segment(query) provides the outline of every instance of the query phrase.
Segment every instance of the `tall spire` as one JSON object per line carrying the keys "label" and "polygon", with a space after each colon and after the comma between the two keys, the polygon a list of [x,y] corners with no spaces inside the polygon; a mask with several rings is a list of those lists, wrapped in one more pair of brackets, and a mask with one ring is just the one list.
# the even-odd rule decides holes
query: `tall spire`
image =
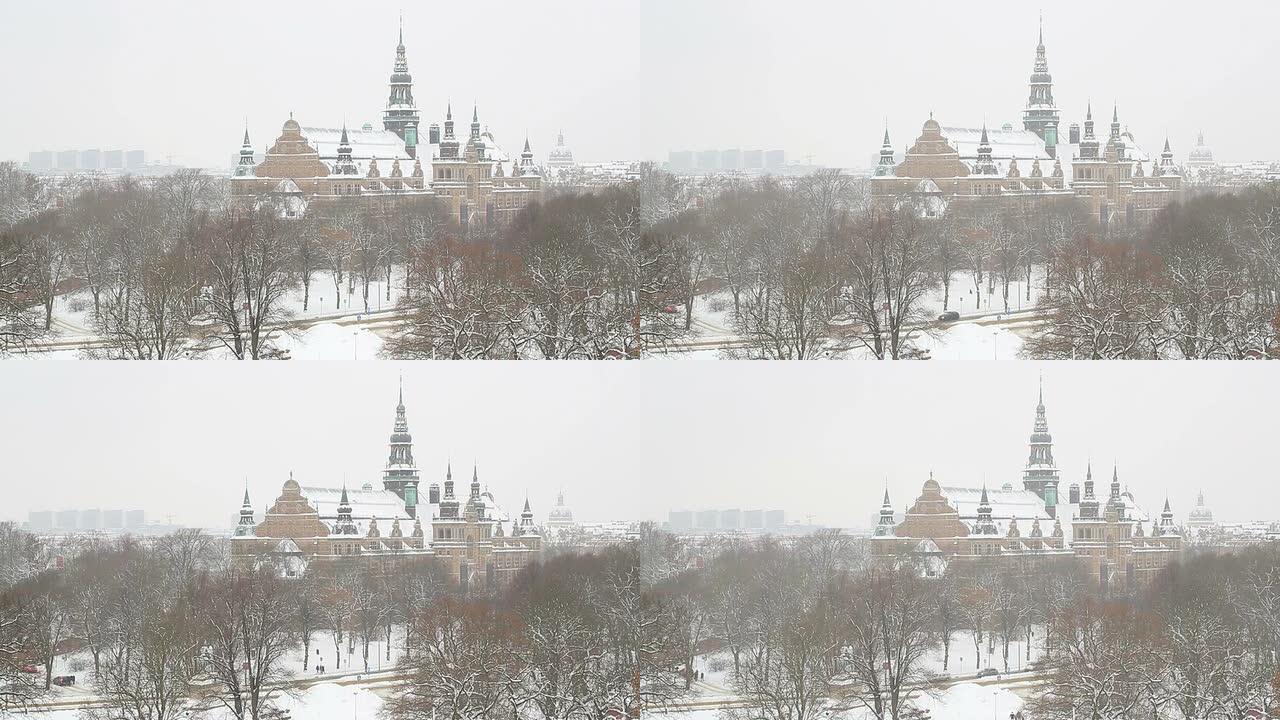
{"label": "tall spire", "polygon": [[408,428],[406,408],[404,404],[402,378],[398,388],[398,399],[392,433],[390,437],[388,459],[383,475],[383,489],[394,491],[404,501],[406,511],[411,517],[415,516],[418,499],[418,488],[420,477],[413,455],[413,440]]}
{"label": "tall spire", "polygon": [[1041,16],[1033,70],[1029,83],[1029,94],[1023,121],[1025,129],[1035,132],[1044,142],[1046,151],[1052,157],[1056,157],[1056,146],[1058,142],[1058,128],[1060,115],[1054,101],[1052,89],[1052,77],[1049,72],[1043,33],[1043,19]]}
{"label": "tall spire", "polygon": [[412,157],[416,157],[416,147],[418,143],[418,127],[420,123],[420,115],[414,101],[412,89],[413,81],[408,67],[403,35],[403,19],[401,15],[399,25],[398,38],[393,69],[389,82],[390,90],[383,120],[384,129],[394,132],[404,141],[406,152]]}
{"label": "tall spire", "polygon": [[1058,486],[1061,478],[1053,456],[1053,440],[1048,427],[1046,410],[1043,394],[1043,381],[1041,376],[1038,386],[1038,397],[1033,426],[1033,431],[1029,440],[1029,455],[1023,475],[1023,488],[1033,491],[1044,501],[1047,511],[1051,517],[1057,517],[1055,508],[1058,503]]}

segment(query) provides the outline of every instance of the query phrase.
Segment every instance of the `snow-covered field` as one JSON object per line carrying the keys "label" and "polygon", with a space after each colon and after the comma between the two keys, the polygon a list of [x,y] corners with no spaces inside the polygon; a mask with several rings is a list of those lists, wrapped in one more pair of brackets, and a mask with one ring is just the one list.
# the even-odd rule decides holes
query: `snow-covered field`
{"label": "snow-covered field", "polygon": [[[306,360],[376,359],[382,351],[386,329],[352,328],[352,317],[365,313],[361,287],[345,277],[337,293],[343,304],[337,308],[331,273],[319,272],[313,277],[308,308],[302,309],[302,287],[293,288],[282,303],[287,319],[323,321],[305,328],[277,332],[272,343],[293,359]],[[958,272],[953,276],[948,309],[961,313],[961,320],[915,333],[912,342],[932,358],[942,360],[1016,360],[1023,348],[1025,327],[1014,328],[992,323],[1005,313],[1001,287],[985,282],[975,291],[970,273]],[[732,295],[725,289],[696,297],[690,334],[681,340],[674,351],[653,355],[674,359],[720,359],[728,354],[723,345],[734,341]],[[58,297],[55,303],[53,336],[62,340],[93,337],[92,297],[86,288]],[[390,293],[384,279],[370,285],[369,312],[391,310],[403,295],[403,269],[393,269]],[[1036,306],[1043,290],[1043,276],[1038,267],[1033,273],[1029,296],[1026,281],[1011,282],[1009,309],[1015,312]],[[943,289],[938,285],[922,301],[925,317],[935,317],[943,312]],[[75,349],[59,349],[34,356],[51,359],[75,359],[82,354]],[[199,356],[210,360],[230,357],[230,352],[214,348]],[[869,350],[854,348],[844,355],[850,359],[871,359]],[[683,322],[683,307],[677,307],[676,322]]]}

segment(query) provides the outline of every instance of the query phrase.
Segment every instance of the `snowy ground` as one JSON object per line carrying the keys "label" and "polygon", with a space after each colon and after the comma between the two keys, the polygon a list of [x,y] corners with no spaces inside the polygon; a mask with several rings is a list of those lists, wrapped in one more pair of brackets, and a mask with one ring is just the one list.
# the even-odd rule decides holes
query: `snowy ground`
{"label": "snowy ground", "polygon": [[[307,670],[303,671],[303,650],[300,644],[289,652],[282,665],[294,680],[314,679],[351,680],[365,672],[362,650],[363,646],[357,639],[353,644],[345,633],[339,649],[335,650],[332,633],[324,631],[313,635],[310,651],[311,655]],[[86,650],[59,656],[54,663],[54,676],[75,675],[76,685],[68,687],[53,687],[44,700],[69,700],[93,696],[93,667],[91,654]],[[404,649],[404,634],[400,628],[394,628],[389,649],[385,640],[371,641],[368,672],[377,672],[395,668],[402,658]],[[60,711],[49,713],[40,713],[39,717],[60,720],[74,717],[73,711]],[[350,702],[351,688],[343,689]],[[314,717],[295,713],[294,718]],[[216,713],[209,720],[223,720]],[[324,673],[317,671],[323,665]],[[345,717],[352,717],[349,710]]]}
{"label": "snowy ground", "polygon": [[[942,360],[1017,360],[1024,344],[1021,327],[1015,328],[994,324],[1005,318],[1004,304],[1000,285],[990,288],[985,276],[980,291],[981,307],[977,309],[971,273],[960,272],[953,276],[947,309],[961,313],[961,321],[914,333],[913,343],[932,358]],[[716,344],[734,341],[737,337],[733,330],[733,299],[728,289],[701,295],[695,299],[691,335],[681,342],[679,351],[656,356],[680,359],[719,359],[727,353]],[[1042,293],[1043,274],[1037,267],[1033,272],[1029,301],[1025,281],[1011,283],[1009,307],[1013,313],[1036,307]],[[926,317],[935,318],[943,312],[943,288],[939,285],[924,298],[922,305]],[[844,355],[849,359],[873,359],[870,350],[854,348]],[[678,320],[683,321],[683,308],[679,308]]]}
{"label": "snowy ground", "polygon": [[[335,290],[330,272],[316,272],[311,284],[311,294],[307,309],[302,309],[302,286],[293,289],[283,301],[285,315],[292,320],[331,320],[302,329],[277,333],[273,343],[292,358],[302,360],[377,359],[383,346],[387,325],[375,323],[376,329],[351,327],[354,316],[365,314],[361,287],[345,276],[338,293],[343,305],[335,305]],[[952,279],[948,309],[961,313],[961,320],[914,334],[913,343],[936,360],[1017,360],[1023,346],[1026,323],[1002,323],[1004,308],[1000,285],[990,286],[985,277],[980,289],[974,290],[971,273],[957,272]],[[732,295],[725,289],[695,298],[691,333],[671,352],[653,356],[677,359],[719,359],[726,355],[723,345],[734,341]],[[86,288],[59,297],[55,302],[53,336],[62,340],[94,337],[92,296]],[[385,279],[370,285],[369,311],[375,313],[393,308],[403,293],[403,269],[394,267],[389,296]],[[1025,281],[1010,283],[1010,310],[1015,312],[1036,306],[1043,289],[1043,273],[1034,269],[1029,298]],[[943,289],[938,285],[922,302],[927,317],[935,317],[943,311]],[[76,349],[60,349],[32,356],[42,359],[76,359],[82,354]],[[200,355],[208,360],[230,358],[228,351],[215,348]],[[871,359],[870,351],[854,348],[845,355],[850,359]],[[683,322],[683,307],[677,307],[676,322]]]}
{"label": "snowy ground", "polygon": [[[991,716],[994,709],[996,717],[1003,718],[1022,707],[1024,700],[1010,689],[991,685],[978,685],[972,681],[979,670],[993,667],[1003,673],[1002,645],[998,641],[992,646],[985,635],[975,658],[972,633],[956,632],[952,639],[950,657],[947,670],[943,671],[943,652],[940,645],[925,659],[924,668],[941,679],[949,678],[957,683],[932,694],[918,696],[918,704],[932,713],[933,720],[969,720]],[[697,657],[694,668],[703,676],[694,686],[697,699],[709,701],[732,697],[733,656],[726,650]],[[1028,669],[1029,664],[1040,658],[1039,636],[1040,630],[1035,628],[1029,655],[1025,641],[1010,642],[1009,669],[1012,674]],[[721,720],[719,709],[701,708],[682,712],[655,713],[648,716],[665,720]],[[867,720],[871,715],[854,713],[845,720]]]}

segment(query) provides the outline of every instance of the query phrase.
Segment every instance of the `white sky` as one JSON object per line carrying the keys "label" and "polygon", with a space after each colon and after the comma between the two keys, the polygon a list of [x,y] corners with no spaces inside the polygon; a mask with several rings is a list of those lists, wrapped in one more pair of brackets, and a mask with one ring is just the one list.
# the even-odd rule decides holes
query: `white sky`
{"label": "white sky", "polygon": [[442,478],[451,455],[457,480],[468,481],[472,458],[478,459],[480,478],[506,507],[517,508],[527,490],[540,520],[562,486],[580,519],[665,519],[670,508],[781,507],[792,517],[839,525],[865,524],[878,509],[885,480],[899,509],[914,499],[931,469],[942,484],[1019,483],[1034,415],[1037,374],[1043,369],[1048,419],[1064,484],[1082,479],[1090,455],[1098,474],[1109,480],[1112,459],[1119,461],[1120,477],[1147,509],[1158,509],[1167,491],[1181,519],[1202,487],[1220,519],[1275,519],[1280,492],[1276,474],[1274,410],[1280,397],[1280,374],[1261,363],[716,363],[680,362],[612,363],[61,363],[12,361],[0,372],[1,519],[25,519],[28,509],[143,507],[152,518],[224,527],[239,507],[245,476],[258,511],[274,499],[291,469],[302,484],[378,483],[393,423],[397,376],[403,370],[408,418],[424,483]]}
{"label": "white sky", "polygon": [[0,18],[0,98],[0,159],[25,160],[30,149],[145,148],[151,156],[196,165],[226,165],[238,150],[245,119],[258,149],[271,142],[291,110],[304,125],[375,124],[386,101],[399,10],[403,7],[408,57],[424,121],[441,120],[449,98],[467,121],[473,99],[501,144],[515,148],[527,130],[540,157],[546,154],[561,126],[579,159],[665,159],[668,149],[785,148],[789,157],[841,165],[866,165],[877,151],[886,118],[896,147],[910,144],[931,109],[944,124],[1017,123],[1026,100],[1039,10],[1044,10],[1049,63],[1064,124],[1082,119],[1088,99],[1107,120],[1113,99],[1141,145],[1158,146],[1167,131],[1180,158],[1203,127],[1220,160],[1280,159],[1274,126],[1280,106],[1273,79],[1280,3],[1263,0],[1227,0],[1223,2],[1079,0],[1042,5],[1016,0],[974,3],[733,0],[584,0],[457,2],[215,2],[11,0]]}

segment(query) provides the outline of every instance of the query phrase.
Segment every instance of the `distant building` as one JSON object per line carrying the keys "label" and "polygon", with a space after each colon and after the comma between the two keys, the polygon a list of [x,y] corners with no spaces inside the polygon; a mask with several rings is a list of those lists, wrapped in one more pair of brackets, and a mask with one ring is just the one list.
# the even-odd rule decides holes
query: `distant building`
{"label": "distant building", "polygon": [[674,172],[680,172],[691,171],[695,169],[694,153],[691,151],[670,151],[668,155],[668,169]]}
{"label": "distant building", "polygon": [[774,170],[782,168],[786,163],[786,158],[785,151],[779,149],[775,150],[769,150],[764,153],[764,168],[767,170]]}
{"label": "distant building", "polygon": [[28,529],[34,532],[51,531],[54,527],[54,515],[52,511],[30,511],[28,514]]}
{"label": "distant building", "polygon": [[28,165],[31,172],[47,172],[54,169],[54,154],[50,151],[40,151],[30,152],[28,158]]}
{"label": "distant building", "polygon": [[705,150],[698,153],[696,159],[696,169],[700,171],[715,171],[720,169],[720,163],[721,155],[719,151],[715,150]]}
{"label": "distant building", "polygon": [[696,513],[695,518],[695,529],[700,530],[714,530],[719,529],[719,512],[715,510],[704,510]]}
{"label": "distant building", "polygon": [[75,510],[63,510],[55,513],[54,520],[54,529],[60,531],[73,531],[79,529],[79,511]]}
{"label": "distant building", "polygon": [[1187,164],[1189,169],[1198,174],[1211,171],[1217,167],[1212,149],[1206,145],[1203,131],[1198,133],[1196,145],[1189,154]]}
{"label": "distant building", "polygon": [[721,511],[719,522],[719,528],[725,530],[737,530],[742,528],[742,512],[738,509],[729,509]]}
{"label": "distant building", "polygon": [[111,510],[104,510],[102,514],[102,525],[104,529],[113,530],[124,529],[124,511],[117,509]]}
{"label": "distant building", "polygon": [[1197,493],[1197,502],[1195,506],[1188,515],[1187,526],[1190,531],[1197,534],[1216,526],[1213,513],[1205,504],[1205,500],[1203,490]]}
{"label": "distant building", "polygon": [[107,171],[120,170],[124,170],[124,153],[120,150],[105,150],[102,155],[102,168]]}
{"label": "distant building", "polygon": [[557,532],[571,528],[577,525],[575,521],[572,509],[566,505],[564,492],[562,490],[557,493],[556,504],[549,513],[546,525],[548,530]]}
{"label": "distant building", "polygon": [[66,172],[78,170],[79,152],[75,150],[66,150],[60,151],[56,154],[55,170]]}
{"label": "distant building", "polygon": [[737,171],[743,169],[742,160],[742,152],[738,149],[729,149],[721,152],[721,154],[719,166],[721,170],[728,171]]}
{"label": "distant building", "polygon": [[753,510],[747,510],[743,512],[742,517],[743,518],[742,527],[748,530],[763,530],[765,526],[764,523],[764,511],[757,509]]}
{"label": "distant building", "polygon": [[102,154],[100,150],[95,149],[81,151],[79,161],[79,169],[83,171],[96,171],[102,169]]}
{"label": "distant building", "polygon": [[692,531],[694,524],[693,512],[688,510],[678,511],[672,511],[668,512],[668,524],[671,531],[676,532]]}
{"label": "distant building", "polygon": [[132,150],[124,153],[124,164],[126,170],[140,170],[145,164],[145,152],[142,150]]}
{"label": "distant building", "polygon": [[573,153],[565,144],[563,131],[559,131],[557,137],[557,143],[548,156],[547,166],[550,171],[554,173],[558,173],[573,168],[575,164]]}
{"label": "distant building", "polygon": [[83,530],[99,530],[103,529],[102,512],[98,509],[91,509],[82,511],[78,523],[78,529]]}
{"label": "distant building", "polygon": [[140,528],[146,524],[146,516],[144,510],[129,510],[124,512],[124,528],[129,529]]}
{"label": "distant building", "polygon": [[747,150],[742,153],[742,167],[747,170],[762,170],[764,167],[764,154],[762,150],[754,149],[756,150]]}
{"label": "distant building", "polygon": [[764,512],[764,525],[766,530],[776,530],[782,528],[785,524],[785,511],[781,510],[769,510]]}

